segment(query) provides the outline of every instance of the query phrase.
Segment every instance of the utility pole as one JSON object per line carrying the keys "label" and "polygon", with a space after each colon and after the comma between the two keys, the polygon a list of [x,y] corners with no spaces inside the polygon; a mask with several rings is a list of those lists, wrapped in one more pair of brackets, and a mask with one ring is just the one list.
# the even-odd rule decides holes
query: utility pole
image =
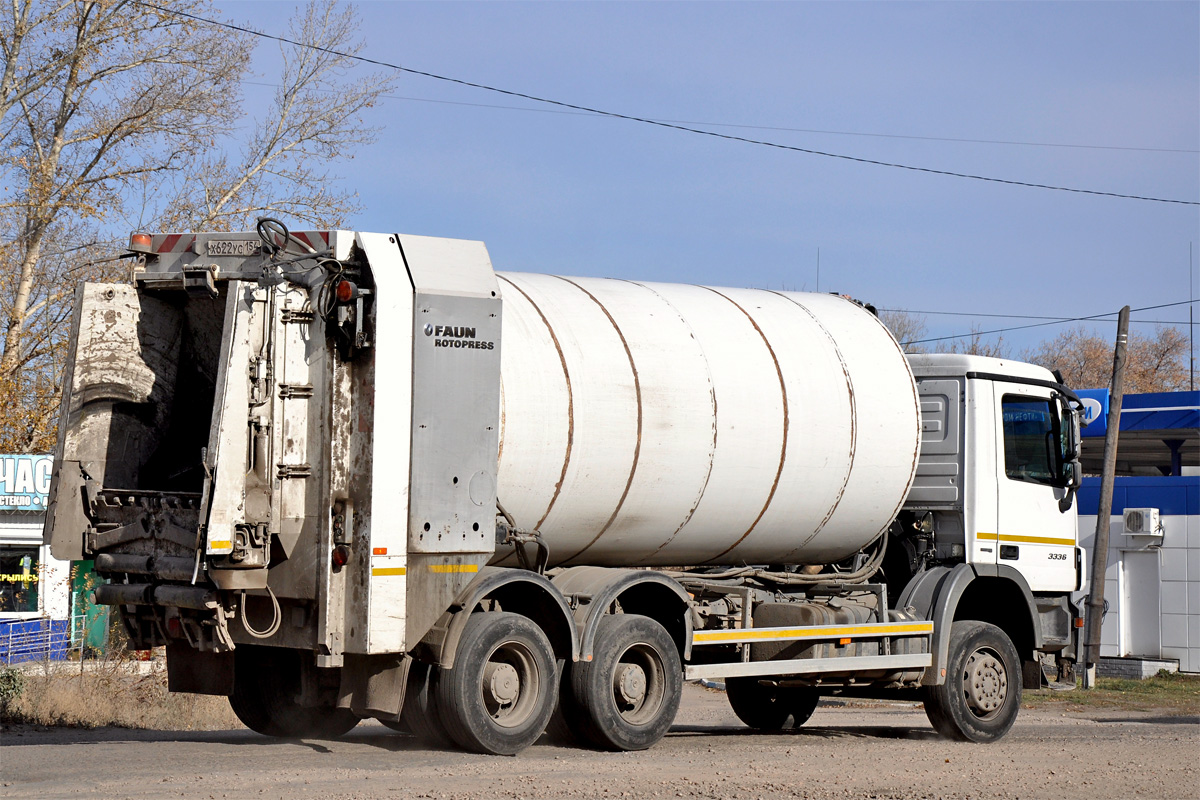
{"label": "utility pole", "polygon": [[1123,389],[1130,311],[1130,307],[1126,304],[1119,313],[1117,337],[1115,345],[1108,417],[1103,460],[1102,481],[1098,505],[1086,619],[1083,688],[1088,689],[1094,687],[1096,666],[1100,659],[1101,627],[1104,609],[1105,574],[1107,566],[1109,537],[1121,410],[1123,401]]}

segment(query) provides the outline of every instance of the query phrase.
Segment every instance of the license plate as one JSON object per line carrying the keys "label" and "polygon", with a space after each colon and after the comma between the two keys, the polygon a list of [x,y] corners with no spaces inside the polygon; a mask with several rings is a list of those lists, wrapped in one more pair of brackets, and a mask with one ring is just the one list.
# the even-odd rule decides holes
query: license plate
{"label": "license plate", "polygon": [[208,256],[249,256],[259,254],[261,247],[261,240],[235,240],[209,239],[206,244]]}

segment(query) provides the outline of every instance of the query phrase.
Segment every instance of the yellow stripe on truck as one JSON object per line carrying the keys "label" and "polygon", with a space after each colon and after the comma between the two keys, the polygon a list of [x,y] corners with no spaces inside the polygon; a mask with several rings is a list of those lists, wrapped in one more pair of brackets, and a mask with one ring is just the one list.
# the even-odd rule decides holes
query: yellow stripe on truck
{"label": "yellow stripe on truck", "polygon": [[210,541],[207,546],[210,550],[225,549],[232,549],[232,541]]}
{"label": "yellow stripe on truck", "polygon": [[781,640],[859,637],[894,635],[914,635],[929,634],[933,632],[933,622],[912,622],[914,623],[874,624],[851,626],[819,626],[800,628],[757,628],[720,631],[701,631],[693,634],[693,644],[712,644],[734,642],[777,639]]}
{"label": "yellow stripe on truck", "polygon": [[[461,573],[477,573],[479,568],[475,565],[430,565],[429,570],[434,573],[444,574]],[[406,567],[374,567],[371,571],[372,576],[391,576],[406,575]]]}
{"label": "yellow stripe on truck", "polygon": [[1076,542],[1072,539],[1066,539],[1054,537],[1043,537],[1012,535],[1002,535],[994,533],[978,532],[975,537],[980,540],[1017,543],[1038,544],[1069,546],[1075,546]]}

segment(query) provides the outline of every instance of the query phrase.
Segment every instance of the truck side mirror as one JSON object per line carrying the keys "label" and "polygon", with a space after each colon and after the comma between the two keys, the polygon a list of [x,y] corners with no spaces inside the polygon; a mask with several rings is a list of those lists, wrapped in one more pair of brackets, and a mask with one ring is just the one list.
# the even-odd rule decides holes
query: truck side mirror
{"label": "truck side mirror", "polygon": [[1080,461],[1081,447],[1081,428],[1080,423],[1081,409],[1075,408],[1067,398],[1060,397],[1059,407],[1063,434],[1062,439],[1062,459],[1060,463],[1061,474],[1060,479],[1061,483],[1067,490],[1066,494],[1059,502],[1060,511],[1064,513],[1071,508],[1076,490],[1082,485],[1082,470]]}
{"label": "truck side mirror", "polygon": [[1081,422],[1082,408],[1075,408],[1068,400],[1063,400],[1060,404],[1065,434],[1064,449],[1064,461],[1075,461],[1079,459],[1081,448]]}
{"label": "truck side mirror", "polygon": [[1078,460],[1065,462],[1063,465],[1063,478],[1066,486],[1071,489],[1077,489],[1081,484],[1080,466]]}

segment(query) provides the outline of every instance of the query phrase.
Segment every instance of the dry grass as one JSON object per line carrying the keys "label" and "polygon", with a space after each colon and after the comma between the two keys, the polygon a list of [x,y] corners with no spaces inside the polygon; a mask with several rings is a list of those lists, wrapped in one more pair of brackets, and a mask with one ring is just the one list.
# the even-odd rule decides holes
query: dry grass
{"label": "dry grass", "polygon": [[1066,710],[1104,709],[1155,712],[1171,715],[1200,715],[1200,675],[1159,672],[1157,676],[1143,680],[1099,678],[1096,687],[1086,691],[1079,689],[1064,692],[1051,690],[1027,691],[1023,694],[1024,706],[1035,708],[1062,708]]}
{"label": "dry grass", "polygon": [[[110,726],[157,730],[226,730],[241,727],[225,697],[168,693],[165,666],[162,662],[143,662],[123,658],[86,662],[81,672],[78,664],[50,663],[23,668],[24,688],[6,710],[4,721],[9,723],[92,728]],[[148,663],[149,671],[140,673]]]}

